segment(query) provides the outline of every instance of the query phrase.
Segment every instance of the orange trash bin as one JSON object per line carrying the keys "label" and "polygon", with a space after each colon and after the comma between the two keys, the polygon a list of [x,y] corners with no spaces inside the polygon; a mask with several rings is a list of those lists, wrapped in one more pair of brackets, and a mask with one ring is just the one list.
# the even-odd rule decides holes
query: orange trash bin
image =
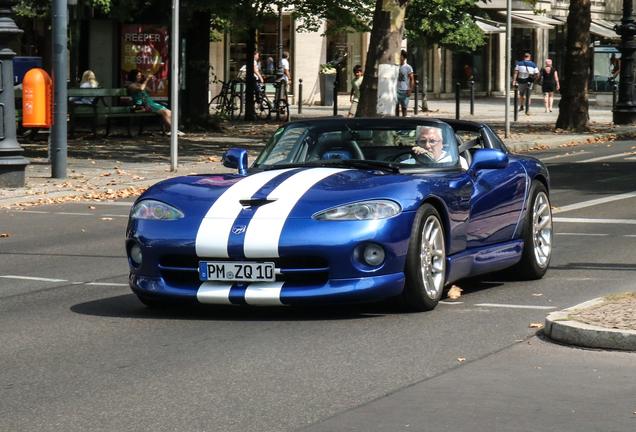
{"label": "orange trash bin", "polygon": [[52,81],[49,75],[43,69],[35,68],[28,71],[25,75],[23,81],[23,126],[28,127],[32,127],[49,128],[52,123]]}

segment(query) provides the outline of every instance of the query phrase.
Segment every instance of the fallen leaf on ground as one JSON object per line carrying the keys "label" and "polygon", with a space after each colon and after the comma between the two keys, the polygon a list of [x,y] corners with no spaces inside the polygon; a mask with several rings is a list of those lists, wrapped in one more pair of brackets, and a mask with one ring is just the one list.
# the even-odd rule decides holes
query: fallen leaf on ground
{"label": "fallen leaf on ground", "polygon": [[459,361],[461,362],[467,360],[465,358],[461,357],[459,357],[458,360]]}
{"label": "fallen leaf on ground", "polygon": [[544,295],[542,294],[533,294],[533,296],[537,296],[538,297]]}
{"label": "fallen leaf on ground", "polygon": [[10,237],[10,234],[0,234],[0,237]]}
{"label": "fallen leaf on ground", "polygon": [[515,340],[516,344],[517,343],[523,342],[523,340]]}
{"label": "fallen leaf on ground", "polygon": [[448,297],[453,300],[454,300],[458,299],[461,295],[462,289],[455,285],[453,285],[449,291],[448,293]]}
{"label": "fallen leaf on ground", "polygon": [[88,208],[93,210],[97,208],[93,206],[89,206]]}
{"label": "fallen leaf on ground", "polygon": [[529,328],[543,328],[544,326],[543,324],[531,323],[529,326]]}
{"label": "fallen leaf on ground", "polygon": [[109,221],[114,219],[112,218],[108,218],[104,217],[106,218],[102,218],[99,220]]}

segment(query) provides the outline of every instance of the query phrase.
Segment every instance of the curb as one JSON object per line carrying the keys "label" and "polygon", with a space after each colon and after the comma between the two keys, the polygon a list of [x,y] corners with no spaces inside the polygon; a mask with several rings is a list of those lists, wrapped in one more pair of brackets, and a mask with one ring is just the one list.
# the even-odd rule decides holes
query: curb
{"label": "curb", "polygon": [[561,311],[552,313],[546,317],[545,324],[543,331],[546,337],[565,344],[591,348],[597,348],[632,351],[636,351],[636,330],[625,330],[611,329],[587,324],[569,319],[570,313],[595,306],[604,302],[604,298],[597,298],[563,310]]}

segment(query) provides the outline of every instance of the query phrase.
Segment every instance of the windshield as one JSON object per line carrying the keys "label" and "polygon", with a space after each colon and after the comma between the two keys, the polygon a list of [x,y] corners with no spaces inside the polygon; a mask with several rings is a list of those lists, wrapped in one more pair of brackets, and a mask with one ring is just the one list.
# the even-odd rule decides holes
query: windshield
{"label": "windshield", "polygon": [[346,161],[369,161],[364,164],[356,163],[355,166],[380,166],[384,164],[401,168],[414,167],[454,167],[458,165],[457,141],[451,127],[445,123],[426,121],[396,121],[389,119],[378,119],[359,121],[335,119],[331,121],[311,121],[291,123],[278,129],[255,162],[255,167],[269,168],[289,166],[342,164]]}

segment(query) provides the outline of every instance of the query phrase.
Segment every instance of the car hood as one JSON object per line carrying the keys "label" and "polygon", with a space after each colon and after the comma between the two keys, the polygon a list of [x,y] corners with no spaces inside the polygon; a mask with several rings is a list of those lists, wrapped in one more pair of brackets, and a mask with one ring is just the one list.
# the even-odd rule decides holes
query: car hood
{"label": "car hood", "polygon": [[218,218],[239,217],[239,213],[248,218],[251,212],[259,211],[271,218],[307,218],[318,212],[338,205],[370,199],[391,199],[399,203],[404,211],[416,209],[424,196],[443,191],[441,184],[449,184],[442,174],[420,174],[416,175],[390,174],[378,171],[368,170],[329,168],[297,168],[263,171],[248,176],[230,175],[205,176],[199,175],[175,178],[158,183],[146,191],[139,199],[154,199],[168,203],[181,209],[187,217],[200,218]]}

